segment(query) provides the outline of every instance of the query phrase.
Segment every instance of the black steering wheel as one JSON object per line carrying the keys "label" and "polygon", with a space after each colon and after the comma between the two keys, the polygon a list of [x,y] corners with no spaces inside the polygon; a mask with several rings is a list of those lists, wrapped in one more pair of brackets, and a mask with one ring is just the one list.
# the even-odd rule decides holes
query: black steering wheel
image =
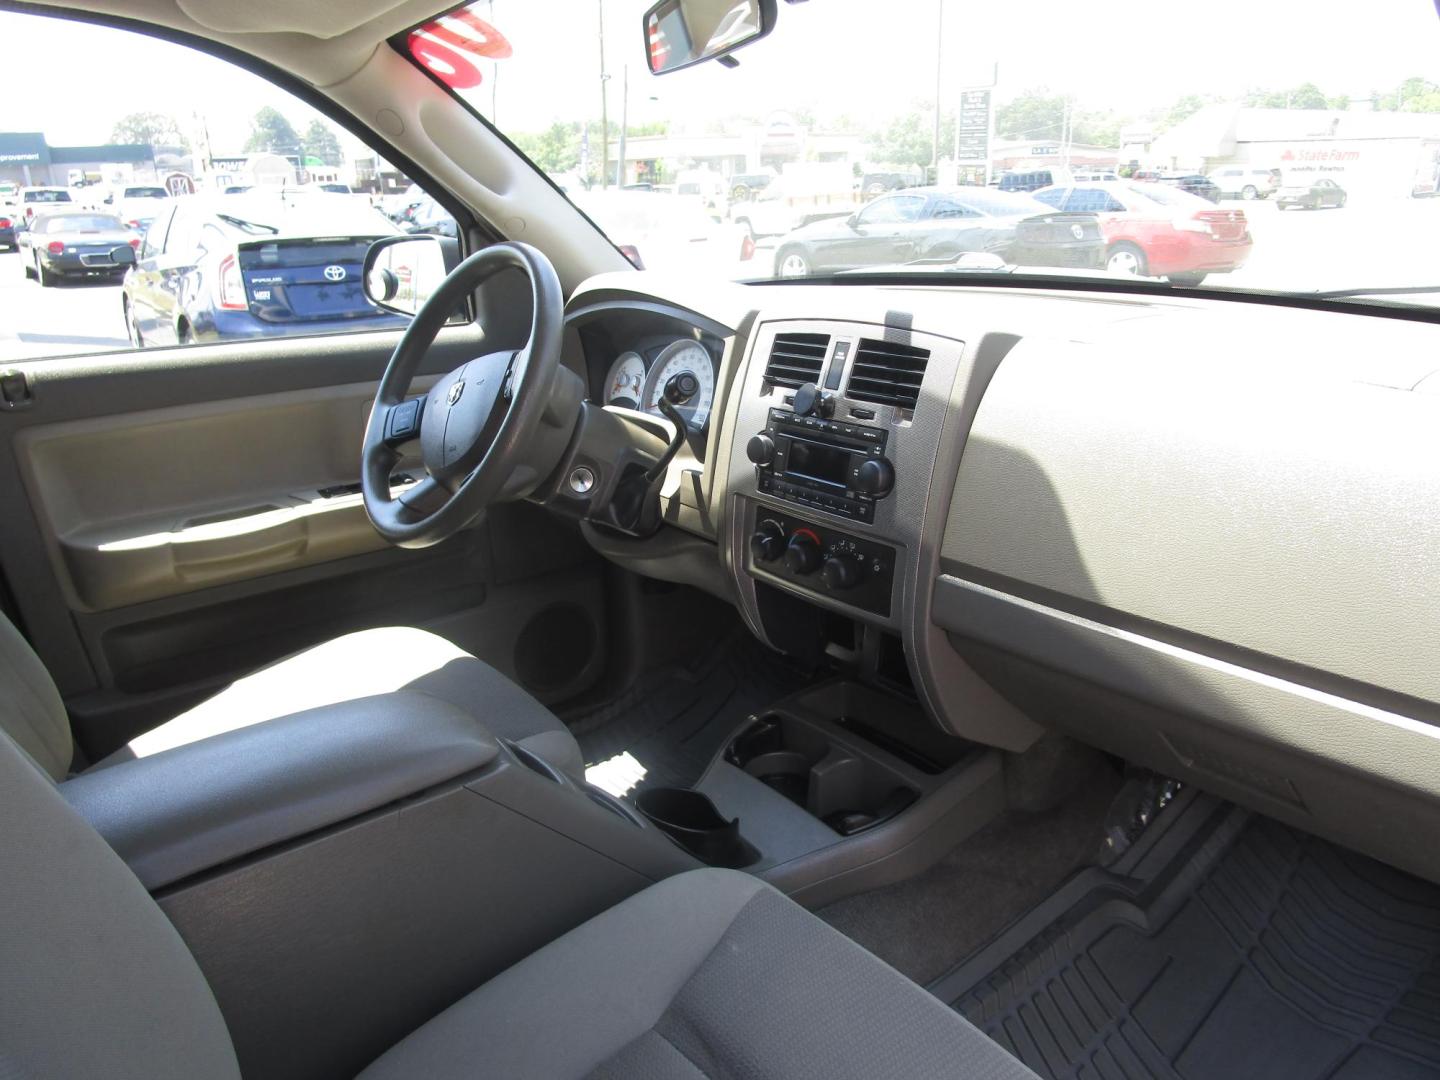
{"label": "black steering wheel", "polygon": [[[525,494],[507,487],[517,472],[535,478],[524,466],[529,445],[544,414],[560,360],[564,317],[562,291],[553,266],[540,251],[524,243],[506,242],[483,248],[457,266],[423,305],[399,342],[382,378],[364,436],[361,471],[364,506],[373,525],[385,540],[402,547],[424,547],[443,541],[470,523],[493,502]],[[406,399],[405,395],[427,350],[464,297],[498,272],[521,269],[530,280],[533,316],[528,340],[521,350],[483,354],[442,377],[424,398]],[[392,496],[390,478],[401,457],[399,447],[418,438],[427,477]]]}

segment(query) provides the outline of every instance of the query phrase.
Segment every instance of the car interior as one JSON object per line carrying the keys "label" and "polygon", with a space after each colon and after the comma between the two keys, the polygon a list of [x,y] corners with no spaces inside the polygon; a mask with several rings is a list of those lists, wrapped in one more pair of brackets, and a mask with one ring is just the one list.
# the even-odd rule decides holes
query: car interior
{"label": "car interior", "polygon": [[[1434,309],[1180,287],[1138,279],[903,274],[740,282],[636,268],[514,144],[400,47],[436,1],[61,0],[4,9],[142,33],[222,58],[294,94],[400,167],[456,219],[458,236],[393,235],[368,248],[365,294],[403,327],[17,361],[0,369],[0,1074],[14,1078],[1119,1077],[1413,1078],[1440,1073],[1440,321]],[[693,2],[689,55],[655,59],[653,25],[687,17],[682,0],[663,0],[631,34],[635,64],[743,63],[789,6]],[[694,20],[719,8],[753,18],[698,33]]]}

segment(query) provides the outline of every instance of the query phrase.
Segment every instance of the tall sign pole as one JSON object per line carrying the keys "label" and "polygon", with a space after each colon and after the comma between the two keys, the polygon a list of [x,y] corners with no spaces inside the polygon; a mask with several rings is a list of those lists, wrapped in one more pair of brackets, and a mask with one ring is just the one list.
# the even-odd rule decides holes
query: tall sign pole
{"label": "tall sign pole", "polygon": [[608,75],[605,68],[605,58],[603,28],[603,0],[598,0],[599,21],[600,76],[602,96],[601,136],[602,148],[602,190],[608,190],[610,179],[609,161],[608,94]]}
{"label": "tall sign pole", "polygon": [[954,146],[954,158],[957,164],[978,169],[983,163],[987,185],[990,180],[994,118],[993,99],[994,75],[997,69],[992,69],[992,80],[987,84],[971,84],[960,91]]}

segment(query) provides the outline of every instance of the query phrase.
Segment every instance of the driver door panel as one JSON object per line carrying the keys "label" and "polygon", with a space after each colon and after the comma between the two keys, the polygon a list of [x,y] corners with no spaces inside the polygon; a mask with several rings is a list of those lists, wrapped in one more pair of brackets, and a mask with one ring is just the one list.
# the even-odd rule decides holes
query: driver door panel
{"label": "driver door panel", "polygon": [[[16,512],[0,515],[0,552],[18,616],[62,691],[86,755],[97,757],[253,668],[333,636],[369,626],[402,624],[432,627],[520,681],[541,700],[560,700],[588,687],[603,667],[601,632],[561,665],[525,656],[521,641],[538,618],[602,626],[603,602],[598,561],[576,532],[532,506],[495,507],[482,524],[422,552],[390,548],[375,534],[351,485],[358,485],[361,438],[372,395],[399,334],[366,334],[171,350],[126,357],[76,358],[28,365],[31,404],[0,414],[0,499]],[[444,372],[493,347],[472,325],[443,330],[412,390],[422,391]],[[424,469],[408,458],[395,470],[419,479]]]}

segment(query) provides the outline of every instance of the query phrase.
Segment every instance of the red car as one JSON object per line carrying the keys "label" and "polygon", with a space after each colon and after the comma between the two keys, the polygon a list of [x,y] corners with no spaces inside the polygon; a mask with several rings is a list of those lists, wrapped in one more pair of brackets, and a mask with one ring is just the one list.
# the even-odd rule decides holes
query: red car
{"label": "red car", "polygon": [[1107,247],[1106,268],[1112,271],[1165,278],[1179,285],[1199,285],[1209,273],[1234,271],[1244,265],[1253,245],[1245,213],[1239,209],[1223,209],[1200,197],[1167,185],[1129,181],[1116,181],[1053,186],[1033,193],[1034,197],[1063,211],[1084,211],[1098,213]]}

